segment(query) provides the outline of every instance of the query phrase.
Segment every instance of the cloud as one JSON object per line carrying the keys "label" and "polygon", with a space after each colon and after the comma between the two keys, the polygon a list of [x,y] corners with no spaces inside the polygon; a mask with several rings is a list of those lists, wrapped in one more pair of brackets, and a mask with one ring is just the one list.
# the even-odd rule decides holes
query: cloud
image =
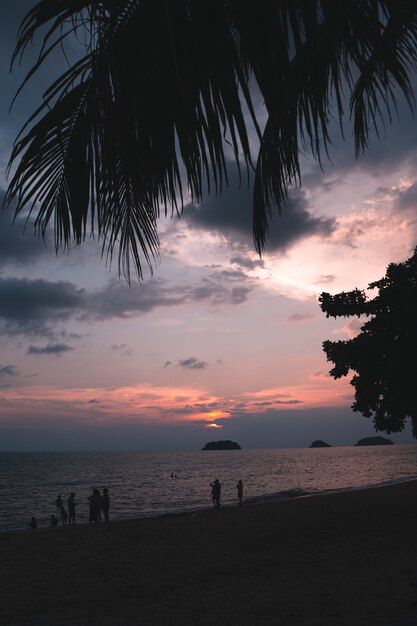
{"label": "cloud", "polygon": [[326,275],[321,275],[318,279],[314,284],[320,285],[323,284],[329,284],[335,281],[336,276],[333,274],[324,274]]}
{"label": "cloud", "polygon": [[45,346],[41,347],[37,346],[29,346],[28,351],[27,349],[27,354],[42,355],[49,355],[60,356],[65,353],[74,350],[71,346],[62,343],[60,344],[49,344]]}
{"label": "cloud", "polygon": [[243,256],[235,256],[230,259],[231,264],[234,264],[249,270],[253,270],[257,268],[263,268],[265,264],[263,260],[261,259],[252,260]]}
{"label": "cloud", "polygon": [[307,321],[306,320],[314,319],[316,316],[312,314],[308,314],[296,313],[291,315],[288,319],[288,321],[293,322]]}
{"label": "cloud", "polygon": [[[142,316],[160,307],[171,307],[203,302],[214,307],[225,305],[239,305],[245,302],[254,287],[254,281],[238,270],[222,270],[213,272],[194,283],[171,284],[161,279],[153,279],[145,283],[130,286],[121,281],[114,280],[104,287],[94,291],[81,290],[73,283],[61,281],[56,282],[39,279],[33,280],[26,278],[0,277],[0,330],[6,335],[46,336],[50,339],[67,338],[81,338],[80,334],[68,333],[63,330],[56,331],[57,324],[76,318],[80,321],[107,320],[115,318],[125,319]],[[125,344],[114,344],[111,349],[115,351],[121,350]],[[124,353],[129,354],[128,348]]]}
{"label": "cloud", "polygon": [[126,348],[126,344],[122,343],[124,344],[114,344],[111,346],[111,350],[114,351],[118,351],[122,350]]}
{"label": "cloud", "polygon": [[92,319],[130,318],[144,315],[159,307],[171,307],[190,304],[204,301],[213,306],[224,305],[237,305],[246,301],[254,286],[253,281],[242,272],[222,270],[211,273],[192,284],[185,283],[175,284],[169,283],[161,278],[150,279],[147,283],[127,285],[121,281],[113,280],[104,288],[98,291],[89,293],[85,297],[83,318]]}
{"label": "cloud", "polygon": [[393,209],[395,212],[404,213],[410,212],[410,216],[414,219],[414,226],[416,218],[417,198],[417,181],[412,184],[405,189],[389,190],[394,194]]}
{"label": "cloud", "polygon": [[[12,336],[21,335],[29,337],[43,336],[55,342],[82,338],[79,333],[67,333],[61,324],[73,319],[82,322],[91,322],[97,320],[128,319],[143,316],[158,308],[205,303],[210,307],[233,306],[245,303],[257,283],[240,270],[215,269],[210,273],[198,278],[192,282],[172,283],[160,278],[152,279],[142,284],[129,285],[119,280],[112,280],[104,287],[94,290],[81,289],[71,282],[0,276],[0,331],[5,335]],[[112,344],[111,350],[126,355],[132,354],[125,344]]]}
{"label": "cloud", "polygon": [[166,361],[163,367],[166,368],[170,366],[171,364],[172,366],[172,362],[170,361]]}
{"label": "cloud", "polygon": [[83,306],[84,298],[84,292],[73,284],[68,282],[52,282],[41,279],[31,280],[24,278],[0,278],[0,323],[2,322],[2,333],[10,335],[22,334],[27,335],[37,335],[41,334],[51,336],[53,332],[51,325],[68,319]]}
{"label": "cloud", "polygon": [[204,361],[199,360],[196,358],[191,356],[187,358],[182,360],[178,360],[178,366],[188,369],[195,370],[204,369],[208,367],[208,363]]}
{"label": "cloud", "polygon": [[[183,217],[189,227],[217,232],[233,242],[240,242],[253,249],[252,193],[251,188],[239,188],[237,173],[230,175],[229,187],[223,190],[221,196],[210,196],[199,205],[189,204],[184,208]],[[275,211],[270,221],[266,249],[270,251],[283,251],[302,238],[317,234],[328,236],[334,228],[334,219],[312,216],[307,209],[308,204],[304,192],[290,192],[286,205],[281,216]],[[242,265],[242,257],[234,257],[239,260]]]}
{"label": "cloud", "polygon": [[0,379],[1,377],[10,376],[17,376],[19,372],[18,371],[17,367],[14,365],[3,365],[5,366],[0,365]]}

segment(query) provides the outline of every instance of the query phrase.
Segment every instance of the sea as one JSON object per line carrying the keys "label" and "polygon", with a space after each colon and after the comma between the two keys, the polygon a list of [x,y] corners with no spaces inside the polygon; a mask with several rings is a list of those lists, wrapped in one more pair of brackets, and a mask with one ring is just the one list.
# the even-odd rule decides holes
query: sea
{"label": "sea", "polygon": [[65,504],[70,493],[75,491],[77,506],[77,523],[88,523],[89,506],[88,498],[94,488],[108,488],[111,501],[110,518],[114,520],[196,511],[212,507],[210,482],[218,478],[222,486],[222,506],[237,506],[236,483],[241,478],[244,486],[244,504],[310,496],[344,490],[354,490],[417,479],[417,445],[392,445],[386,446],[310,448],[296,449],[256,449],[221,451],[166,452],[47,452],[0,452],[0,527],[1,531],[27,528],[31,517],[35,515],[39,527],[48,526],[51,514],[56,514],[56,498],[60,494]]}

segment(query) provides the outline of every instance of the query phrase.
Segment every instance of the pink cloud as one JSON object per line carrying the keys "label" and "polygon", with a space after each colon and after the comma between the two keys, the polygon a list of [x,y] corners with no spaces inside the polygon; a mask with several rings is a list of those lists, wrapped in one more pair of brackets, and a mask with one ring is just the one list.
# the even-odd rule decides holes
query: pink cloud
{"label": "pink cloud", "polygon": [[147,384],[109,389],[103,388],[73,388],[67,389],[42,386],[4,389],[0,405],[0,424],[5,425],[40,427],[49,424],[66,426],[69,422],[79,425],[112,425],[125,422],[150,423],[215,423],[239,414],[258,414],[270,410],[310,408],[320,406],[334,406],[346,404],[346,396],[352,396],[346,379],[336,381],[328,378],[317,378],[303,384],[266,389],[235,395],[214,395],[197,388],[158,387]]}

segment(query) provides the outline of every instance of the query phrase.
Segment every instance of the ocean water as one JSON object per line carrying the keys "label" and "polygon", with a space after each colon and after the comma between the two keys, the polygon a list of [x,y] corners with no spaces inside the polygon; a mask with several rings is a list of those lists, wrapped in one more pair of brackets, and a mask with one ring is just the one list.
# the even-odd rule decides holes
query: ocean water
{"label": "ocean water", "polygon": [[[39,526],[47,526],[51,514],[56,513],[55,500],[60,493],[65,503],[70,492],[76,492],[77,512],[77,523],[86,523],[88,519],[88,497],[94,488],[108,487],[111,500],[111,519],[122,519],[196,510],[212,507],[210,483],[217,477],[222,485],[222,505],[236,505],[236,483],[241,478],[244,485],[244,501],[248,503],[322,493],[327,491],[362,488],[417,478],[417,446],[404,446],[394,445],[377,447],[340,447],[305,449],[284,449],[147,453],[139,452],[41,453],[0,453],[0,530],[26,528],[32,515],[36,516]],[[177,474],[177,478],[171,478],[171,473]]]}

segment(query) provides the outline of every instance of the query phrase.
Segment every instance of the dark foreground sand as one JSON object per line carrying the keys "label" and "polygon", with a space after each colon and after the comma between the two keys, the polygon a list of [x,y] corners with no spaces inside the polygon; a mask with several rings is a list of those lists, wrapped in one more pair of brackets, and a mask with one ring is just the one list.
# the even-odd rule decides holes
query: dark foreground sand
{"label": "dark foreground sand", "polygon": [[417,580],[417,481],[393,486],[268,504],[209,510],[193,515],[181,515],[89,526],[12,533],[9,539],[0,539],[0,624],[25,626],[144,625],[222,624],[337,626],[417,626],[417,588],[409,584]]}

